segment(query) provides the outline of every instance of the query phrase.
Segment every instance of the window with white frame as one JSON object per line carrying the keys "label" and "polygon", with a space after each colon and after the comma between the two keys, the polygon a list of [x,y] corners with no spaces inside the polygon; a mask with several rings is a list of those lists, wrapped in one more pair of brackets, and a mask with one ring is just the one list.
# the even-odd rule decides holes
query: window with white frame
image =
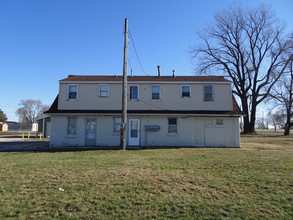
{"label": "window with white frame", "polygon": [[177,118],[168,118],[168,133],[171,134],[176,134],[177,132]]}
{"label": "window with white frame", "polygon": [[181,87],[181,96],[184,97],[190,97],[190,86],[186,85],[182,86]]}
{"label": "window with white frame", "polygon": [[130,86],[130,100],[138,100],[139,98],[139,93],[138,95],[139,90],[137,85],[133,86]]}
{"label": "window with white frame", "polygon": [[68,117],[67,120],[67,135],[76,135],[76,118],[74,117]]}
{"label": "window with white frame", "polygon": [[120,132],[121,126],[121,117],[114,117],[113,120],[114,124],[113,125],[113,132],[116,133]]}
{"label": "window with white frame", "polygon": [[77,86],[78,85],[69,85],[68,88],[68,100],[77,100],[78,96],[77,91],[78,91]]}
{"label": "window with white frame", "polygon": [[204,101],[214,101],[214,97],[213,86],[211,85],[207,85],[203,87],[204,99]]}
{"label": "window with white frame", "polygon": [[99,96],[102,97],[109,97],[109,85],[100,85],[99,88]]}
{"label": "window with white frame", "polygon": [[153,85],[151,88],[151,96],[152,100],[160,100],[160,86],[158,85]]}

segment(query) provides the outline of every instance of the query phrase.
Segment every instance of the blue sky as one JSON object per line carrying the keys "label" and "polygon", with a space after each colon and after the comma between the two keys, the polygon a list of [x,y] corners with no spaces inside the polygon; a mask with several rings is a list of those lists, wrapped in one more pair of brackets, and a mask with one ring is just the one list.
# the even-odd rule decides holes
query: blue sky
{"label": "blue sky", "polygon": [[29,99],[39,99],[45,104],[51,105],[58,92],[58,80],[65,78],[70,74],[97,75],[95,74],[116,75],[122,74],[123,52],[123,31],[124,19],[128,17],[130,29],[144,72],[141,68],[136,58],[132,43],[129,44],[129,59],[134,75],[156,74],[156,66],[160,64],[162,75],[171,75],[174,68],[177,75],[194,75],[192,61],[189,54],[190,47],[197,43],[195,32],[213,21],[213,15],[218,11],[231,5],[240,3],[244,6],[256,6],[263,3],[271,6],[279,18],[287,22],[287,30],[293,30],[293,0],[248,0],[244,1],[234,0],[128,0],[121,1],[112,0],[0,0],[0,73],[1,79],[0,108],[7,114],[9,121],[18,121],[15,112],[19,106],[20,100]]}

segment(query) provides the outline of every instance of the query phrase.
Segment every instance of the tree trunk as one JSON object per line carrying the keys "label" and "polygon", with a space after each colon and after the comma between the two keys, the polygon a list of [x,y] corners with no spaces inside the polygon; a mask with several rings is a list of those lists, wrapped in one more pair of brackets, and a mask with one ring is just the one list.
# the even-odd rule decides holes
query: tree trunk
{"label": "tree trunk", "polygon": [[256,134],[255,129],[256,113],[256,100],[254,100],[251,105],[252,105],[251,109],[250,118],[249,129],[249,133],[254,134]]}
{"label": "tree trunk", "polygon": [[255,123],[254,122],[256,121],[250,121],[246,127],[245,128],[247,129],[244,129],[243,134],[250,134],[255,135],[256,134],[255,129]]}
{"label": "tree trunk", "polygon": [[[250,113],[249,110],[248,105],[246,97],[243,97],[243,99],[241,99],[243,108],[243,112],[247,115],[244,116],[244,128],[242,134],[256,134],[255,129],[255,122],[256,106],[252,107],[252,109]],[[253,102],[252,104],[254,104]],[[250,118],[249,116],[250,114]]]}
{"label": "tree trunk", "polygon": [[284,132],[284,135],[287,136],[290,134],[290,129],[292,125],[291,120],[291,108],[287,108],[286,120]]}
{"label": "tree trunk", "polygon": [[245,116],[243,118],[243,129],[242,134],[246,134],[248,129],[249,121],[249,112],[248,107],[247,100],[245,96],[241,97],[239,98],[241,98],[242,110],[245,114]]}
{"label": "tree trunk", "polygon": [[286,123],[285,126],[284,132],[284,136],[288,136],[290,132],[290,127],[288,123]]}
{"label": "tree trunk", "polygon": [[290,129],[292,125],[291,120],[290,114],[288,118],[288,114],[287,117],[284,131],[284,135],[287,136],[290,134]]}

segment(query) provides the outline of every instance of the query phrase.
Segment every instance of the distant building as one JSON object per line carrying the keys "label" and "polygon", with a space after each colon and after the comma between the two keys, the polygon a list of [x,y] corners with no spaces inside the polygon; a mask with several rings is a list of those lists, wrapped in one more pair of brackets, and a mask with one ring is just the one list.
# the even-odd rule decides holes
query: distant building
{"label": "distant building", "polygon": [[8,124],[4,122],[5,123],[1,122],[0,123],[0,131],[8,131]]}
{"label": "distant building", "polygon": [[28,123],[15,122],[11,121],[7,121],[8,129],[8,131],[31,131],[32,129],[32,125]]}

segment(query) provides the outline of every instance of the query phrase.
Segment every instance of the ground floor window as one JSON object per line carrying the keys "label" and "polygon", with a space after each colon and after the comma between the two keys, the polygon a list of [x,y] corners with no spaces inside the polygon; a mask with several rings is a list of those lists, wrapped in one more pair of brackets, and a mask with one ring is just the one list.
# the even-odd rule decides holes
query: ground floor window
{"label": "ground floor window", "polygon": [[216,119],[216,125],[219,126],[223,126],[223,119]]}
{"label": "ground floor window", "polygon": [[120,132],[121,126],[121,117],[114,117],[113,122],[114,122],[114,126],[112,127],[114,127],[113,132],[118,133],[116,132]]}
{"label": "ground floor window", "polygon": [[177,133],[177,118],[168,118],[168,133],[171,134]]}
{"label": "ground floor window", "polygon": [[76,118],[74,117],[68,117],[67,130],[67,135],[76,135]]}

